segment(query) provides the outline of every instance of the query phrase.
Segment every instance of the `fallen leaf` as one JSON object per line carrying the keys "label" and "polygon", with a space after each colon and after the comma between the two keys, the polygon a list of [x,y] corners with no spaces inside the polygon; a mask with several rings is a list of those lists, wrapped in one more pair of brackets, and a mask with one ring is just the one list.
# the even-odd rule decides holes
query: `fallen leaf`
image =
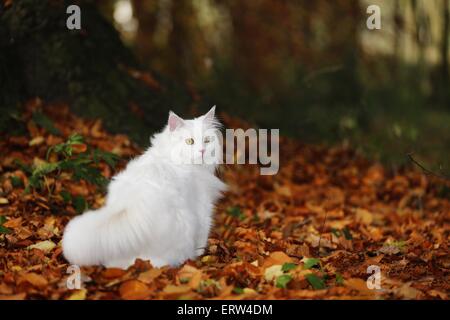
{"label": "fallen leaf", "polygon": [[366,225],[370,225],[373,221],[373,216],[371,212],[365,209],[361,208],[357,208],[356,211],[356,220]]}
{"label": "fallen leaf", "polygon": [[145,299],[149,297],[151,293],[147,285],[137,280],[130,280],[121,284],[119,291],[121,298],[125,300],[140,300]]}
{"label": "fallen leaf", "polygon": [[118,268],[106,268],[102,273],[102,277],[106,279],[113,279],[122,277],[128,271]]}
{"label": "fallen leaf", "polygon": [[191,291],[191,287],[187,285],[178,285],[180,286],[172,285],[168,285],[164,288],[163,292],[164,296],[169,299],[174,299],[183,294],[187,293]]}
{"label": "fallen leaf", "polygon": [[397,293],[401,296],[405,298],[410,300],[413,299],[418,299],[422,293],[422,292],[412,287],[411,288],[411,283],[404,283],[398,290],[397,288]]}
{"label": "fallen leaf", "polygon": [[349,288],[357,291],[365,295],[372,295],[375,293],[374,290],[369,289],[366,281],[359,278],[349,278],[351,279],[344,280],[344,285]]}
{"label": "fallen leaf", "polygon": [[16,228],[20,226],[22,221],[22,217],[18,217],[18,218],[8,220],[7,222],[3,223],[3,226],[8,228],[12,228],[12,229]]}
{"label": "fallen leaf", "polygon": [[272,281],[276,278],[282,275],[283,275],[284,272],[282,270],[282,265],[274,265],[265,269],[264,276],[264,277],[267,282],[271,282]]}
{"label": "fallen leaf", "polygon": [[68,297],[67,300],[85,300],[87,295],[87,290],[85,289],[79,289],[81,290],[77,290]]}
{"label": "fallen leaf", "polygon": [[27,294],[25,293],[17,293],[19,294],[7,295],[0,295],[0,300],[24,300],[26,298]]}
{"label": "fallen leaf", "polygon": [[29,246],[26,248],[30,250],[33,249],[37,249],[41,250],[46,253],[52,251],[56,246],[56,244],[50,240],[45,240]]}
{"label": "fallen leaf", "polygon": [[272,252],[265,260],[263,264],[263,268],[267,268],[274,265],[282,265],[286,263],[292,263],[294,262],[292,258],[287,255],[284,252],[278,251],[274,252]]}
{"label": "fallen leaf", "polygon": [[29,146],[33,146],[42,144],[45,140],[46,139],[42,136],[38,136],[36,137],[31,140],[30,139]]}
{"label": "fallen leaf", "polygon": [[158,277],[162,274],[162,270],[158,268],[153,268],[149,270],[139,274],[138,279],[140,281],[144,283],[149,284],[151,283]]}
{"label": "fallen leaf", "polygon": [[46,278],[45,278],[41,275],[34,273],[24,273],[26,274],[21,274],[18,280],[18,284],[24,283],[25,282],[29,283],[34,286],[39,288],[43,288],[47,286],[48,282]]}

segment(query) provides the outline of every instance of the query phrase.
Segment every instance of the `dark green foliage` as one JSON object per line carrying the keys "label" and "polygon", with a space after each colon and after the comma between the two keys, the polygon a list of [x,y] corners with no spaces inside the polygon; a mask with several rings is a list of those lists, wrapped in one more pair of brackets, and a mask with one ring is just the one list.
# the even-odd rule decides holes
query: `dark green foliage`
{"label": "dark green foliage", "polygon": [[41,112],[34,112],[32,116],[33,121],[39,126],[45,129],[50,133],[56,135],[61,135],[60,131],[56,128],[51,120]]}
{"label": "dark green foliage", "polygon": [[243,294],[244,292],[244,290],[243,289],[239,287],[235,287],[233,290],[234,293],[239,294]]}
{"label": "dark green foliage", "polygon": [[[56,153],[61,160],[54,162],[45,162],[37,166],[31,168],[21,165],[24,170],[30,174],[29,179],[29,183],[24,191],[28,192],[32,189],[43,189],[45,177],[51,174],[57,177],[63,172],[71,173],[73,180],[84,180],[97,186],[103,190],[109,181],[102,175],[98,165],[100,161],[105,161],[113,168],[118,159],[117,155],[103,151],[86,147],[86,151],[79,153],[75,153],[76,147],[84,144],[83,137],[78,134],[73,134],[68,138],[66,142],[50,147],[47,152],[47,160],[51,153]],[[81,208],[82,204],[79,199],[72,198],[66,191],[61,195],[65,202],[72,202]]]}
{"label": "dark green foliage", "polygon": [[74,207],[77,213],[80,214],[84,212],[88,207],[88,205],[84,197],[80,196],[75,196],[72,201]]}
{"label": "dark green foliage", "polygon": [[281,275],[276,278],[276,287],[281,288],[286,288],[288,284],[292,279],[292,276],[288,274],[283,274],[285,275]]}
{"label": "dark green foliage", "polygon": [[280,269],[284,272],[287,272],[296,268],[298,266],[294,263],[285,263],[282,265],[282,269]]}
{"label": "dark green foliage", "polygon": [[234,207],[229,207],[226,212],[229,215],[240,220],[246,219],[245,218],[245,216],[239,207],[233,206]]}
{"label": "dark green foliage", "polygon": [[316,258],[310,258],[306,260],[304,264],[303,269],[310,269],[314,267],[315,266],[320,265],[320,260]]}
{"label": "dark green foliage", "polygon": [[344,284],[344,279],[342,275],[343,274],[337,273],[335,275],[335,281],[336,285],[341,286]]}
{"label": "dark green foliage", "polygon": [[15,176],[11,176],[11,181],[12,185],[14,188],[18,188],[23,186],[23,182],[22,181],[19,177]]}
{"label": "dark green foliage", "polygon": [[6,218],[4,216],[0,216],[0,233],[7,234],[11,232],[11,230],[3,226],[3,225],[6,221]]}
{"label": "dark green foliage", "polygon": [[315,290],[325,289],[326,287],[326,285],[324,279],[312,273],[310,274],[305,275],[305,277],[307,280]]}

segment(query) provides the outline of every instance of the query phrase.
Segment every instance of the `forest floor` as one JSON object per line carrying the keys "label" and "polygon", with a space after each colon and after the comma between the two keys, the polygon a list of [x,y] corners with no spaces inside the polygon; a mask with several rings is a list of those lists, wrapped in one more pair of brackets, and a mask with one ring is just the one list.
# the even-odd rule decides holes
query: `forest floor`
{"label": "forest floor", "polygon": [[[24,164],[36,166],[45,162],[48,148],[64,141],[75,131],[83,136],[87,145],[118,154],[121,159],[115,171],[103,161],[99,164],[102,174],[108,178],[123,167],[129,159],[141,152],[126,136],[109,134],[102,129],[101,121],[84,120],[71,114],[65,106],[43,109],[57,130],[48,130],[38,125],[31,112],[42,103],[34,101],[23,116],[28,133],[18,137],[1,137],[0,149],[0,299],[306,299],[447,299],[450,288],[449,224],[450,212],[450,183],[424,174],[416,168],[405,168],[396,172],[389,172],[380,164],[366,160],[347,147],[341,146],[329,148],[307,145],[282,137],[280,142],[282,159],[279,174],[272,176],[260,176],[258,166],[234,165],[221,168],[220,175],[230,188],[216,208],[214,226],[204,255],[177,268],[153,268],[149,262],[137,260],[128,270],[99,267],[81,267],[81,289],[70,290],[67,285],[73,274],[62,254],[61,242],[64,226],[76,213],[79,202],[74,199],[85,199],[90,206],[95,208],[102,205],[105,196],[94,185],[83,180],[75,182],[70,175],[46,176],[43,190],[23,192],[31,177],[16,160]],[[241,122],[221,115],[227,127],[246,127]],[[63,190],[70,192],[70,199],[64,197]],[[49,162],[59,160],[51,157]]]}

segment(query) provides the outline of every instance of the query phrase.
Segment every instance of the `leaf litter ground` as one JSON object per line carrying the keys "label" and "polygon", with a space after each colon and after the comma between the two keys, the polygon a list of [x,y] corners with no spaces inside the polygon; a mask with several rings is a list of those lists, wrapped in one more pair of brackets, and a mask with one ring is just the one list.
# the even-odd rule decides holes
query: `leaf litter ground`
{"label": "leaf litter ground", "polygon": [[[45,161],[48,148],[64,141],[73,133],[80,133],[89,145],[119,155],[122,160],[114,171],[103,161],[99,165],[103,176],[109,178],[124,167],[127,161],[141,152],[126,136],[108,134],[102,127],[100,120],[84,120],[70,113],[65,105],[46,108],[38,100],[29,102],[22,120],[26,123],[27,134],[23,136],[6,136],[0,142],[0,299],[322,299],[448,299],[450,258],[449,253],[450,184],[411,168],[391,172],[378,163],[366,160],[346,146],[328,147],[307,145],[282,137],[280,172],[274,176],[260,176],[258,167],[249,165],[232,165],[221,167],[220,176],[229,186],[229,190],[217,206],[214,226],[204,255],[177,268],[153,268],[149,262],[137,260],[128,270],[99,267],[82,267],[81,289],[67,289],[68,264],[62,255],[60,243],[65,225],[79,211],[79,202],[72,199],[81,199],[94,208],[103,205],[104,195],[93,185],[84,181],[74,181],[70,175],[45,178],[43,191],[23,193],[29,177],[18,162],[30,165]],[[42,128],[34,115],[43,108],[45,116],[52,120],[54,128]],[[244,122],[221,115],[227,127],[247,127]],[[370,289],[377,277],[373,273],[378,267],[380,271],[380,288]],[[65,199],[63,190],[71,194],[72,200]]]}

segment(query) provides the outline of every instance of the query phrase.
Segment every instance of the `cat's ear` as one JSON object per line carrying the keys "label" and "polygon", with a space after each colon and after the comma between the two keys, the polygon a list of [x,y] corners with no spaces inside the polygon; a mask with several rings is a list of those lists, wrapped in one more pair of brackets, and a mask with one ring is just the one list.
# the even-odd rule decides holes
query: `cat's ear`
{"label": "cat's ear", "polygon": [[215,110],[216,106],[215,105],[204,115],[204,119],[208,121],[213,121],[214,119],[215,114]]}
{"label": "cat's ear", "polygon": [[173,112],[171,110],[169,113],[168,123],[169,129],[171,132],[180,127],[184,124],[184,120]]}

